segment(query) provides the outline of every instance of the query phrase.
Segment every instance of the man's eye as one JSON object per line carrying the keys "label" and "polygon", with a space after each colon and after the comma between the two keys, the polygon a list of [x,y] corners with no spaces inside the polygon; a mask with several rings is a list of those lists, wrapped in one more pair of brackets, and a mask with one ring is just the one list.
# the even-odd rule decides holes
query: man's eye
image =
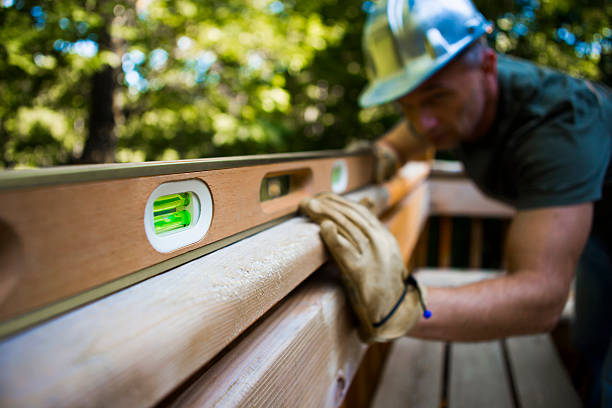
{"label": "man's eye", "polygon": [[427,99],[427,103],[437,103],[447,98],[450,95],[446,92],[438,92],[431,94]]}

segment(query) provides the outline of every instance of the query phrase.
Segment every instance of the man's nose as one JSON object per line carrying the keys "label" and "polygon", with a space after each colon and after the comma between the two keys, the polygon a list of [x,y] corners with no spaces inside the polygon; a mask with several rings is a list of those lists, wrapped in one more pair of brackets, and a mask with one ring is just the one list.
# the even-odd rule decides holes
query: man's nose
{"label": "man's nose", "polygon": [[436,128],[438,124],[438,120],[436,116],[430,111],[426,109],[422,109],[419,113],[418,124],[419,122],[420,132],[426,135],[427,134]]}

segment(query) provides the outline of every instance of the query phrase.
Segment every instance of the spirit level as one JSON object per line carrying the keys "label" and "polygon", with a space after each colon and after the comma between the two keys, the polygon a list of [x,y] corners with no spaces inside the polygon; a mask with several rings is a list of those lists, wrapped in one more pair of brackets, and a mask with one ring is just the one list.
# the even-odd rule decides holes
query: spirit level
{"label": "spirit level", "polygon": [[130,164],[97,165],[3,172],[0,177],[0,262],[4,263],[0,283],[6,289],[0,295],[0,337],[131,285],[184,263],[280,222],[295,213],[300,199],[323,191],[346,192],[370,183],[373,161],[371,155],[326,152]]}

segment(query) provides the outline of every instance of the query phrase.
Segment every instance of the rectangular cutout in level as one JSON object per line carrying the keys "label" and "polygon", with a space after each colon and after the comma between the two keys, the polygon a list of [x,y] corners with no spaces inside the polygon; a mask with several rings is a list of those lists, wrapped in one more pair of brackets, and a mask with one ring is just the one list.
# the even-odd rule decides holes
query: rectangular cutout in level
{"label": "rectangular cutout in level", "polygon": [[268,176],[263,179],[260,188],[260,201],[265,201],[285,196],[290,193],[291,189],[291,175],[286,174],[284,175]]}
{"label": "rectangular cutout in level", "polygon": [[157,235],[168,232],[177,230],[188,227],[191,223],[193,217],[189,209],[189,205],[192,199],[190,191],[185,193],[173,194],[162,196],[156,199],[153,204],[154,228]]}

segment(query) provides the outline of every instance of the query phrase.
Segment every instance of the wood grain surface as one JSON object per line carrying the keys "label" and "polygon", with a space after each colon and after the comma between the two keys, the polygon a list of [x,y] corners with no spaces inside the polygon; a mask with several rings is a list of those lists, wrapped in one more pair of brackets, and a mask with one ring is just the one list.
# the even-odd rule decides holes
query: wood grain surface
{"label": "wood grain surface", "polygon": [[582,406],[580,399],[572,384],[568,374],[563,365],[549,334],[514,337],[506,340],[510,362],[521,408],[542,408],[546,407],[577,408]]}
{"label": "wood grain surface", "polygon": [[449,405],[455,408],[490,407],[507,408],[514,408],[510,385],[511,383],[506,371],[500,341],[494,341],[490,342],[470,343],[452,343],[450,351]]}
{"label": "wood grain surface", "polygon": [[291,295],[286,301],[217,362],[170,406],[180,407],[203,406],[212,407],[336,407],[341,403],[366,348],[358,338],[351,313],[338,280],[323,279],[318,275],[318,279],[312,280]]}
{"label": "wood grain surface", "polygon": [[442,394],[444,358],[444,342],[426,341],[405,337],[394,341],[391,352],[372,405],[373,408],[420,407],[439,407]]}

